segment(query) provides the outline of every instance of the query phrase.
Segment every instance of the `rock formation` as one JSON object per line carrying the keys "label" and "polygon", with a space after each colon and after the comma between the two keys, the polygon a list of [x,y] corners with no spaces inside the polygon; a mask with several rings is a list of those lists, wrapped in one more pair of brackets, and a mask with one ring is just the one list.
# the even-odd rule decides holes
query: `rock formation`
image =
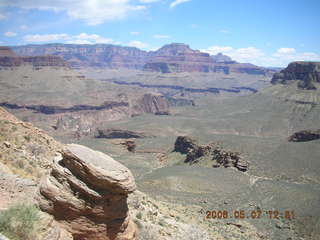
{"label": "rock formation", "polygon": [[197,50],[192,50],[188,45],[180,43],[170,44],[164,46],[158,50],[153,53],[151,58],[144,67],[145,70],[165,73],[174,72],[210,72],[210,67],[213,61],[209,54],[201,52]]}
{"label": "rock formation", "polygon": [[75,68],[84,67],[101,67],[118,68],[141,69],[145,63],[148,56],[147,52],[140,50],[134,47],[127,47],[117,46],[109,44],[94,44],[96,45],[83,44],[79,45],[75,44],[47,44],[43,45],[30,45],[13,47],[13,49],[18,55],[23,56],[55,55],[61,57],[67,61],[71,66]]}
{"label": "rock formation", "polygon": [[153,113],[157,115],[169,115],[169,104],[165,97],[159,94],[153,94],[149,93],[151,94],[144,94],[141,98],[137,100],[137,102],[133,107],[134,113],[135,115],[143,113]]}
{"label": "rock formation", "polygon": [[136,239],[136,229],[128,214],[127,196],[136,189],[134,178],[130,171],[125,167],[108,156],[100,152],[95,151],[80,145],[72,144],[67,146],[62,152],[62,156],[55,161],[50,175],[43,178],[40,185],[39,198],[39,205],[42,210],[54,216],[55,220],[59,222],[66,230],[72,234],[74,240],[131,240]]}
{"label": "rock formation", "polygon": [[223,72],[228,75],[231,72],[265,75],[275,71],[270,70],[250,64],[244,64],[235,62],[229,57],[220,53],[216,55],[212,56],[206,53],[191,49],[188,45],[181,43],[172,43],[164,46],[156,51],[147,52],[134,47],[126,47],[107,44],[94,44],[96,45],[83,44],[79,45],[75,44],[54,44],[34,45],[18,46],[12,47],[13,51],[20,56],[29,56],[54,55],[62,58],[69,63],[71,67],[76,68],[87,67],[110,68],[124,68],[160,72],[164,73],[177,72]]}
{"label": "rock formation", "polygon": [[237,152],[226,151],[224,150],[216,144],[212,143],[208,145],[199,145],[196,140],[187,136],[179,136],[176,140],[174,148],[174,152],[179,152],[186,155],[184,162],[186,163],[193,164],[198,163],[204,159],[206,159],[210,162],[213,162],[212,167],[216,168],[217,167],[234,167],[243,172],[247,171],[249,165],[247,161]]}
{"label": "rock formation", "polygon": [[320,129],[315,129],[317,130],[305,130],[297,132],[296,132],[290,136],[288,140],[292,142],[304,142],[309,141],[316,140],[320,139]]}
{"label": "rock formation", "polygon": [[316,85],[314,84],[319,83],[320,83],[320,62],[292,62],[284,69],[279,72],[281,73],[275,73],[271,81],[272,84],[285,84],[289,83],[293,81],[297,81],[298,83],[298,87],[302,89],[310,90],[314,90],[317,89]]}

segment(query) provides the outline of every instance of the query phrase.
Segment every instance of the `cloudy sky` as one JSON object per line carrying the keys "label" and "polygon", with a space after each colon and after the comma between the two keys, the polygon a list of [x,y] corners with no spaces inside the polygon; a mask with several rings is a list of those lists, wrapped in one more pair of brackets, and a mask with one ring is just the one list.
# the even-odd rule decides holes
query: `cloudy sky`
{"label": "cloudy sky", "polygon": [[146,50],[154,50],[167,43],[180,42],[189,44],[192,48],[197,49],[213,54],[221,52],[240,62],[249,62],[264,66],[285,66],[290,62],[296,60],[307,60],[320,61],[320,0],[315,0],[0,0],[0,45],[15,45],[57,43],[74,43],[83,44],[106,43],[137,47]]}

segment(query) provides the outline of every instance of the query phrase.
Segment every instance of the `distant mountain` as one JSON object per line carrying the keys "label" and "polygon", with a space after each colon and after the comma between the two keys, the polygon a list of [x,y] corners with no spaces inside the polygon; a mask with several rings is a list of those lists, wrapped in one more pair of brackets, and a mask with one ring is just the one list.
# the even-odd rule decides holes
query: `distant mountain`
{"label": "distant mountain", "polygon": [[275,71],[250,64],[243,64],[235,62],[229,57],[220,53],[216,55],[212,56],[206,53],[191,49],[188,45],[181,43],[173,43],[165,45],[156,51],[144,51],[134,47],[127,47],[108,44],[97,44],[93,45],[83,44],[54,44],[34,45],[16,46],[11,48],[18,56],[35,56],[52,55],[61,57],[69,63],[71,67],[76,68],[88,67],[111,68],[121,68],[134,69],[166,73],[175,72],[221,72],[228,74],[231,72],[267,75]]}
{"label": "distant mountain", "polygon": [[232,60],[229,56],[225,55],[221,54],[223,53],[219,53],[216,55],[212,55],[212,58],[214,62],[219,63],[233,63],[231,62],[235,63],[236,62]]}
{"label": "distant mountain", "polygon": [[132,47],[125,47],[108,44],[98,44],[94,45],[82,44],[46,44],[42,45],[29,45],[12,47],[12,50],[17,54],[21,56],[30,56],[53,55],[59,56],[66,60],[73,68],[88,67],[97,67],[120,68],[141,69],[145,63],[148,56],[148,52]]}
{"label": "distant mountain", "polygon": [[58,67],[68,67],[69,65],[67,62],[60,57],[56,56],[45,55],[41,56],[23,56],[25,57],[18,56],[8,47],[0,47],[0,67],[15,67],[25,65],[31,65],[34,67],[41,67],[45,66]]}

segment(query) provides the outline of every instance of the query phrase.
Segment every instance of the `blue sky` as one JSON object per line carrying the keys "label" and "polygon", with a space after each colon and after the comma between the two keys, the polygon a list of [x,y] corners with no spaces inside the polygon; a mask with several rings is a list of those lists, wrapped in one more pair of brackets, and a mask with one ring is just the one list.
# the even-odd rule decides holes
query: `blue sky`
{"label": "blue sky", "polygon": [[0,0],[0,45],[9,45],[39,44],[48,43],[107,43],[138,47],[147,50],[154,50],[165,44],[173,42],[182,42],[188,44],[193,48],[213,54],[222,52],[241,62],[249,62],[264,66],[286,66],[289,62],[297,60],[307,60],[320,61],[320,31],[319,27],[320,19],[320,0],[314,0],[45,0]]}

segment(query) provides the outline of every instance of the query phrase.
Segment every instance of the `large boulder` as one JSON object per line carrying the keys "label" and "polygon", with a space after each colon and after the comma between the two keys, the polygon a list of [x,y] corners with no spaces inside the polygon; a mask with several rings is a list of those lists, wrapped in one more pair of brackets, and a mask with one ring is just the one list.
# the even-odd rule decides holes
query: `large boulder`
{"label": "large boulder", "polygon": [[59,222],[68,232],[70,232],[75,240],[132,240],[136,239],[136,228],[129,215],[127,201],[128,194],[132,193],[136,188],[135,182],[130,170],[110,157],[104,154],[80,145],[73,144],[67,145],[60,158],[56,158],[50,175],[43,178],[40,185],[39,198],[39,205],[42,210],[54,216],[55,220]]}

